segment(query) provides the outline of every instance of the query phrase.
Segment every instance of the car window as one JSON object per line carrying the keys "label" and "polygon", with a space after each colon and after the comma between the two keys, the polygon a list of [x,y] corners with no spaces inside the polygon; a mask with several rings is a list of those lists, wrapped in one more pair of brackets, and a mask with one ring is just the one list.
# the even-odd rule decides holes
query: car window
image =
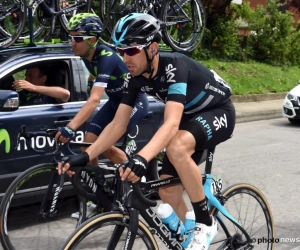
{"label": "car window", "polygon": [[[13,82],[17,80],[26,80],[32,84],[36,84],[38,85],[45,84],[45,86],[52,86],[59,87],[63,89],[69,89],[68,72],[68,67],[67,63],[63,61],[48,61],[44,63],[38,63],[29,64],[12,73],[10,82]],[[25,88],[23,89],[10,89],[15,90],[19,93],[20,102],[20,106],[27,106],[45,104],[56,104],[58,103],[55,98],[45,94],[36,94]],[[38,72],[42,72],[43,74],[47,76],[46,81],[39,76]],[[69,97],[69,102],[71,99]]]}

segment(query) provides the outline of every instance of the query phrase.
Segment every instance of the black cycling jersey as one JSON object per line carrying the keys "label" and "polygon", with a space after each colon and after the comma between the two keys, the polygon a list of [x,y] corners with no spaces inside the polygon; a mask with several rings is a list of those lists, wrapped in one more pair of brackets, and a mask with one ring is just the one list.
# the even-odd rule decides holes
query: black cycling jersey
{"label": "black cycling jersey", "polygon": [[122,99],[122,95],[124,80],[128,71],[126,66],[122,59],[118,54],[108,47],[102,45],[98,45],[91,61],[91,62],[84,58],[82,58],[88,70],[93,76],[95,79],[93,86],[105,87],[105,91],[109,98],[115,101],[119,101]]}
{"label": "black cycling jersey", "polygon": [[212,109],[227,101],[231,94],[231,90],[227,83],[215,72],[208,69],[200,63],[180,53],[159,53],[159,59],[158,72],[152,79],[148,79],[142,76],[134,77],[129,74],[125,80],[122,102],[133,107],[138,93],[141,90],[159,100],[165,103],[168,101],[174,101],[182,103],[184,106],[184,113],[189,114]]}

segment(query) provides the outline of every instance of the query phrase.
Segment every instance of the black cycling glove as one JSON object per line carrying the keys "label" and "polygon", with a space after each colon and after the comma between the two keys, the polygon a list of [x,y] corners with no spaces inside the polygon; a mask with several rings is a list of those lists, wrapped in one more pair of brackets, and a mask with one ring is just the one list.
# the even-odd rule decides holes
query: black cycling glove
{"label": "black cycling glove", "polygon": [[125,167],[128,168],[130,168],[132,172],[134,172],[136,176],[141,177],[145,175],[146,173],[147,166],[147,162],[146,159],[139,155],[135,155],[125,163]]}
{"label": "black cycling glove", "polygon": [[75,166],[80,166],[85,167],[89,161],[89,155],[85,152],[84,152],[77,155],[68,156],[64,156],[61,160],[62,164],[69,163],[70,167]]}

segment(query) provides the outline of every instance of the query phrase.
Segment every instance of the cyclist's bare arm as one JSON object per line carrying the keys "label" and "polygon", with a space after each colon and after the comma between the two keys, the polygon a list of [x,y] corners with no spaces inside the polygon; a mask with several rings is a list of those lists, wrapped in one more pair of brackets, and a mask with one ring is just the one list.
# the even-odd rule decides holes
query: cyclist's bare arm
{"label": "cyclist's bare arm", "polygon": [[105,90],[105,88],[103,87],[93,86],[90,97],[77,114],[67,126],[68,126],[75,130],[79,128],[92,114],[98,105],[100,101]]}
{"label": "cyclist's bare arm", "polygon": [[[105,90],[105,88],[103,87],[94,86],[91,91],[91,94],[89,98],[69,124],[66,125],[74,130],[78,129],[91,115],[98,105],[100,101]],[[65,143],[69,141],[69,138],[64,138],[66,137],[61,136],[61,132],[58,132],[55,137],[56,140],[60,140],[61,142]]]}
{"label": "cyclist's bare arm", "polygon": [[[89,156],[89,159],[93,159],[95,158],[116,143],[126,131],[130,118],[132,111],[132,107],[124,104],[120,104],[117,111],[115,116],[112,122],[107,125],[103,131],[92,145],[87,148],[86,152]],[[63,164],[59,162],[58,169],[59,175],[63,171],[67,171],[70,167],[67,162],[63,167]]]}
{"label": "cyclist's bare arm", "polygon": [[[179,126],[184,107],[181,103],[176,102],[172,101],[168,101],[166,104],[164,114],[164,122],[162,126],[158,130],[147,145],[137,154],[145,158],[149,162],[153,158],[164,148],[169,144],[171,140],[179,130]],[[130,173],[132,169],[127,168],[122,176],[122,180],[126,179]],[[140,178],[130,177],[129,181],[135,182]]]}

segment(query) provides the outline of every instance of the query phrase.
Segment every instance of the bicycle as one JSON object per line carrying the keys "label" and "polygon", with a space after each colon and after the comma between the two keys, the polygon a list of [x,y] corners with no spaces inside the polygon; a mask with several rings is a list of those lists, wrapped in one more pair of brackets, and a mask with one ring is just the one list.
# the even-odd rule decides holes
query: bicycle
{"label": "bicycle", "polygon": [[[127,181],[123,182],[124,194],[126,194],[125,201],[120,207],[118,211],[106,213],[93,217],[82,224],[70,235],[61,248],[61,250],[82,249],[159,249],[156,239],[162,241],[162,245],[168,249],[183,249],[178,239],[174,236],[152,208],[156,206],[158,202],[147,199],[142,193],[140,189],[149,190],[181,183],[179,178],[168,178],[161,180],[157,180],[144,183],[138,183],[132,184]],[[206,160],[205,173],[203,176],[204,189],[210,208],[211,215],[215,217],[219,224],[219,232],[209,248],[228,250],[239,249],[261,249],[274,250],[274,244],[270,240],[257,246],[254,240],[258,238],[274,239],[274,225],[271,211],[267,201],[263,194],[255,187],[249,184],[236,184],[227,188],[221,193],[222,184],[213,178],[211,174],[213,157],[215,148],[210,148],[208,152]],[[211,186],[214,182],[215,190],[215,194],[211,190]],[[251,219],[247,212],[251,213]],[[138,219],[140,214],[142,219]]]}
{"label": "bicycle", "polygon": [[[26,39],[30,38],[32,40],[41,34],[44,28],[49,28],[49,32],[44,36],[43,41],[48,41],[53,35],[58,36],[60,31],[55,30],[56,19],[59,18],[59,22],[63,30],[67,33],[67,28],[68,20],[77,13],[84,12],[89,12],[91,4],[91,0],[14,0],[10,1],[6,0],[1,2],[0,7],[0,47],[6,48],[12,45],[17,41],[22,42]],[[29,20],[29,27],[25,27],[27,16]]]}
{"label": "bicycle", "polygon": [[110,47],[115,47],[110,35],[117,21],[125,15],[136,12],[147,13],[153,16],[162,22],[162,34],[163,42],[174,50],[182,52],[191,52],[199,45],[203,37],[206,25],[206,21],[205,10],[201,0],[123,0],[101,0],[98,7],[98,2],[92,2],[91,11],[98,15],[104,24],[105,30],[106,31],[101,38],[101,42]]}
{"label": "bicycle", "polygon": [[[116,166],[111,163],[99,162],[98,166],[93,166],[77,169],[77,173],[72,179],[67,175],[62,178],[57,173],[57,162],[61,159],[61,154],[65,155],[76,154],[70,147],[87,147],[91,143],[85,143],[71,142],[64,144],[55,141],[54,146],[53,159],[51,163],[39,164],[28,169],[19,175],[11,184],[7,190],[1,202],[0,209],[0,214],[2,219],[0,223],[0,239],[4,250],[23,249],[39,250],[44,248],[51,249],[58,249],[65,239],[62,233],[70,233],[79,225],[86,220],[86,204],[87,200],[98,201],[96,212],[112,211],[115,198],[114,189],[118,187],[114,185],[114,181],[116,173]],[[18,139],[24,137],[28,149],[34,150],[34,152],[41,154],[46,153],[41,150],[34,149],[31,145],[30,139],[39,136],[46,136],[49,138],[54,138],[58,130],[57,128],[44,131],[32,132],[27,132],[25,127],[22,127]],[[60,127],[65,125],[70,121],[56,121],[55,125]],[[70,214],[79,211],[79,216],[78,220],[72,219]],[[124,150],[127,145],[126,136],[119,147]],[[91,184],[93,188],[89,193],[84,192]],[[150,176],[149,172],[149,178],[157,178],[154,176]],[[156,160],[152,162],[156,165]],[[152,191],[149,195],[154,195]],[[84,177],[82,181],[80,177]],[[84,194],[83,198],[80,194]]]}

